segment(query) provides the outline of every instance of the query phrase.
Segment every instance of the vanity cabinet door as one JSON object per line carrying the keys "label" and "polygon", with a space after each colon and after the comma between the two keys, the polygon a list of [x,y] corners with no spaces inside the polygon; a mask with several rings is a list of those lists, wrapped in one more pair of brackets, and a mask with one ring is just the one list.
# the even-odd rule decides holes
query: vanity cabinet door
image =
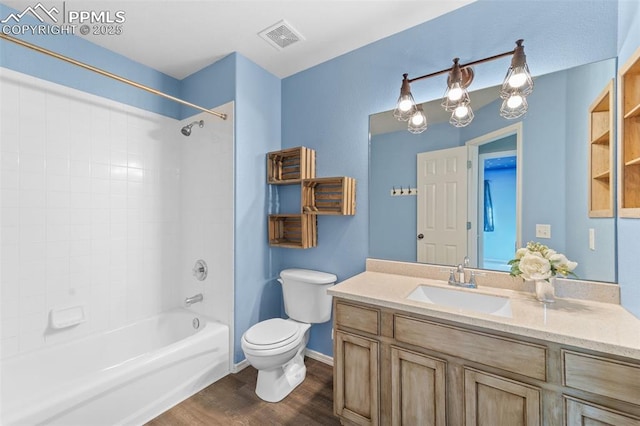
{"label": "vanity cabinet door", "polygon": [[540,390],[534,387],[519,382],[471,369],[465,369],[464,374],[465,400],[465,426],[532,426],[541,424],[540,415]]}
{"label": "vanity cabinet door", "polygon": [[398,348],[392,346],[391,353],[392,410],[392,426],[407,426],[411,425],[434,426],[446,426],[446,362],[417,353]]}
{"label": "vanity cabinet door", "polygon": [[362,425],[379,425],[379,343],[373,340],[337,330],[335,339],[334,358],[334,413],[351,424]]}
{"label": "vanity cabinet door", "polygon": [[572,398],[565,397],[566,421],[566,426],[605,426],[609,425],[622,426],[640,426],[640,419],[616,412]]}

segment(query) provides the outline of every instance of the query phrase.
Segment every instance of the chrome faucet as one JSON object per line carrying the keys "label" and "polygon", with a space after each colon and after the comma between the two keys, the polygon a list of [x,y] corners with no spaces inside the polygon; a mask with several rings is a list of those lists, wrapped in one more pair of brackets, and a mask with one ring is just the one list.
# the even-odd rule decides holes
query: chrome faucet
{"label": "chrome faucet", "polygon": [[203,300],[203,295],[200,293],[191,297],[187,297],[185,300],[185,306],[188,307],[195,303],[204,301]]}
{"label": "chrome faucet", "polygon": [[463,263],[457,265],[455,269],[450,270],[450,274],[448,284],[459,287],[472,288],[478,288],[475,280],[475,271],[470,271],[469,281],[467,283],[466,280],[465,267],[469,267],[470,260],[468,256],[465,256]]}

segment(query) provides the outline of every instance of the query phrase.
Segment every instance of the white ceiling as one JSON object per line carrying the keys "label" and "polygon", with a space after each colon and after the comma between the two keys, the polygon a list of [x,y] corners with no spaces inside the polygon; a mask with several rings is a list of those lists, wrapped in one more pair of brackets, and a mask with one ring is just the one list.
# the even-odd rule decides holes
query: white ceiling
{"label": "white ceiling", "polygon": [[[437,17],[470,3],[475,0],[288,0],[284,1],[228,0],[155,0],[114,1],[106,0],[65,0],[65,10],[112,11],[124,10],[126,19],[122,26],[123,34],[110,36],[88,35],[84,37],[90,41],[180,80],[233,52],[238,52],[281,79],[383,38]],[[258,33],[284,19],[303,36],[305,40],[295,43],[283,50],[278,50],[259,37]],[[20,11],[33,4],[34,0],[0,0],[6,5]],[[56,1],[42,1],[48,7],[55,5]]]}

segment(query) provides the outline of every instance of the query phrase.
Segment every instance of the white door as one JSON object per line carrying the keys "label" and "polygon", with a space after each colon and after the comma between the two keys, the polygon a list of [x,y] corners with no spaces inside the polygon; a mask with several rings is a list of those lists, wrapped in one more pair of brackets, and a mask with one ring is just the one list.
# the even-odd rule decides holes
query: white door
{"label": "white door", "polygon": [[467,254],[467,146],[422,153],[417,154],[417,180],[418,184],[417,207],[417,262],[453,265],[461,263]]}

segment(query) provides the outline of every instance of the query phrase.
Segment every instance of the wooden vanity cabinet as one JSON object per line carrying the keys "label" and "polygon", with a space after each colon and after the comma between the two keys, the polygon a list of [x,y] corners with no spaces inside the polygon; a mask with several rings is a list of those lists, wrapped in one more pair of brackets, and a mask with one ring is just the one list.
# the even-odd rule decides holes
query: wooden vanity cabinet
{"label": "wooden vanity cabinet", "polygon": [[341,418],[343,424],[366,425],[380,425],[379,416],[380,411],[379,402],[380,386],[379,379],[380,359],[379,342],[377,338],[380,333],[380,313],[378,309],[368,307],[334,302],[334,319],[337,324],[346,325],[346,330],[342,327],[336,330],[334,337],[334,413]]}
{"label": "wooden vanity cabinet", "polygon": [[626,414],[599,406],[594,404],[565,396],[566,418],[565,424],[573,426],[591,425],[595,426],[602,425],[629,426],[636,426],[640,425],[640,419],[632,417]]}
{"label": "wooden vanity cabinet", "polygon": [[392,346],[390,367],[391,373],[391,425],[395,426],[408,425],[429,425],[446,426],[446,361],[397,347]]}
{"label": "wooden vanity cabinet", "polygon": [[379,415],[379,343],[374,340],[343,332],[337,332],[335,338],[335,357],[340,361],[335,363],[334,394],[334,408],[335,414],[357,425],[375,425],[380,424],[378,419]]}
{"label": "wooden vanity cabinet", "polygon": [[640,361],[623,359],[576,348],[444,321],[411,313],[379,307],[334,297],[334,412],[345,425],[489,425],[493,426],[542,425],[591,425],[640,426]]}
{"label": "wooden vanity cabinet", "polygon": [[517,381],[471,369],[465,369],[464,374],[465,384],[464,388],[465,400],[465,425],[524,426],[541,424],[541,394],[540,389]]}

